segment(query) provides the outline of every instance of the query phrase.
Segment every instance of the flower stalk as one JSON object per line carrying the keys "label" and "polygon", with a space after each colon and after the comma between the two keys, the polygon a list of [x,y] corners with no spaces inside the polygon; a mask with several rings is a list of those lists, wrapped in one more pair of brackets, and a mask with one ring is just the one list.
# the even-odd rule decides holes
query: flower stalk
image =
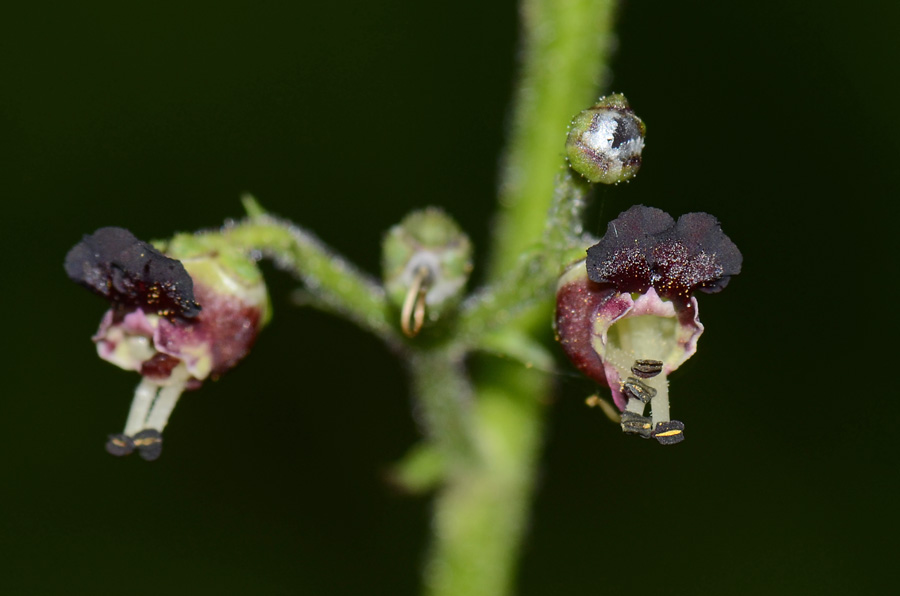
{"label": "flower stalk", "polygon": [[397,329],[390,317],[384,289],[376,280],[362,272],[307,230],[297,225],[266,214],[252,196],[243,198],[245,208],[250,216],[245,220],[225,228],[222,232],[224,241],[248,253],[258,251],[270,258],[281,268],[293,273],[303,281],[318,308],[343,316],[388,342],[393,344],[399,341]]}

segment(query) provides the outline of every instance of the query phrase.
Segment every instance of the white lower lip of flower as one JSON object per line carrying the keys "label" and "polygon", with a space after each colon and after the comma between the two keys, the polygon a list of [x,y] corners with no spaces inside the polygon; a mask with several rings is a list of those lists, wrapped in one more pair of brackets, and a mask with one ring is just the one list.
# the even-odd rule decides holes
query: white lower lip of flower
{"label": "white lower lip of flower", "polygon": [[172,371],[170,376],[164,380],[143,378],[137,388],[131,406],[124,430],[125,435],[132,436],[144,429],[155,429],[161,433],[165,427],[171,414],[191,375],[184,363],[180,363]]}

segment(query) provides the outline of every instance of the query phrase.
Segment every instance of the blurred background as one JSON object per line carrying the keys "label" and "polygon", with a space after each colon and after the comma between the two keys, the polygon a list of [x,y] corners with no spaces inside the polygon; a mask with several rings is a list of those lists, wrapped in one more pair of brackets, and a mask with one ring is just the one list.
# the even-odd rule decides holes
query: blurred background
{"label": "blurred background", "polygon": [[[383,481],[384,470],[418,438],[402,366],[373,338],[340,319],[290,306],[293,279],[267,267],[276,313],[248,360],[221,380],[183,398],[168,427],[162,459],[113,458],[102,450],[108,433],[121,431],[137,377],[99,360],[90,341],[106,305],[65,278],[61,262],[70,245],[102,225],[120,225],[147,239],[215,225],[242,214],[238,195],[249,190],[271,211],[303,224],[370,273],[377,274],[381,233],[411,209],[436,203],[454,215],[481,249],[487,246],[516,63],[517,15],[514,1],[435,4],[398,0],[375,2],[336,3],[61,3],[3,8],[0,41],[0,165],[5,190],[2,291],[5,317],[0,432],[4,486],[0,491],[0,594],[186,594],[416,594],[428,526],[428,499],[399,495]],[[900,3],[888,1],[737,0],[732,2],[623,3],[608,90],[624,92],[649,127],[643,170],[633,183],[601,190],[588,226],[596,231],[633,203],[653,204],[670,212],[710,211],[744,253],[744,271],[723,294],[700,297],[705,333],[697,356],[672,378],[673,413],[687,424],[687,441],[674,449],[626,436],[582,400],[595,389],[563,363],[556,400],[548,410],[546,446],[520,577],[521,595],[612,593],[648,589],[673,594],[875,594],[895,579],[898,528],[897,389],[889,383],[897,356],[897,249],[888,222],[896,220]]]}

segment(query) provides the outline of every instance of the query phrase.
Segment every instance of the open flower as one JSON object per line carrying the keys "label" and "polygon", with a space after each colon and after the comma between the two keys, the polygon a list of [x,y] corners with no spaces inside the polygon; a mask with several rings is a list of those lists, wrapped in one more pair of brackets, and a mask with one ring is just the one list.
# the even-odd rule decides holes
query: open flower
{"label": "open flower", "polygon": [[[692,213],[681,216],[677,222],[661,210],[643,206],[634,206],[609,223],[604,237],[587,251],[587,259],[571,267],[560,279],[557,296],[556,327],[559,340],[568,356],[579,369],[596,381],[609,387],[615,404],[622,413],[621,422],[624,431],[670,444],[682,441],[684,424],[669,417],[668,376],[696,352],[698,339],[704,328],[700,321],[695,291],[713,293],[724,289],[732,276],[740,272],[742,257],[736,246],[722,231],[717,220],[707,213]],[[651,410],[651,417],[643,416],[648,404]]]}
{"label": "open flower", "polygon": [[198,388],[206,378],[216,378],[237,364],[248,352],[269,315],[268,295],[259,270],[246,256],[223,245],[217,235],[179,235],[161,247],[170,257],[121,228],[107,227],[87,236],[68,252],[65,263],[66,272],[71,279],[106,298],[111,304],[93,338],[100,357],[124,369],[138,371],[143,377],[137,388],[123,433],[110,436],[106,449],[115,455],[127,455],[137,448],[143,459],[156,459],[161,451],[161,434],[177,401],[184,390]]}

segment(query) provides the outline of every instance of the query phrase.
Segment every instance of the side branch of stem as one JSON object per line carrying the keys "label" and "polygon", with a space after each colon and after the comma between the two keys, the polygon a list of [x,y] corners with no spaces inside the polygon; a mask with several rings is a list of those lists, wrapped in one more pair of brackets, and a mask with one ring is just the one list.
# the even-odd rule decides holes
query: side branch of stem
{"label": "side branch of stem", "polygon": [[336,312],[391,343],[396,343],[398,339],[396,328],[389,318],[390,313],[384,291],[380,283],[358,270],[355,266],[329,248],[310,232],[294,224],[263,214],[256,214],[250,218],[225,229],[221,232],[235,245],[247,251],[259,251],[271,258],[281,268],[291,272],[303,281],[307,290],[315,299],[318,307]]}

